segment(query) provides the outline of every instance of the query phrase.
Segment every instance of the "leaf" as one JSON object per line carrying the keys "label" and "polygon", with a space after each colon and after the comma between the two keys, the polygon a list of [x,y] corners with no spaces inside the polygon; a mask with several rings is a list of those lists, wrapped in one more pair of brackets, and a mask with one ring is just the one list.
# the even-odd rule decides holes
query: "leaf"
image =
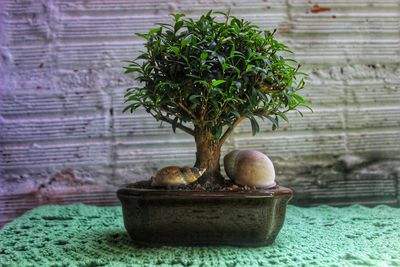
{"label": "leaf", "polygon": [[136,92],[132,90],[135,89],[134,86],[133,88],[129,88],[127,89],[125,94],[124,97],[125,98],[135,93]]}
{"label": "leaf", "polygon": [[253,117],[249,117],[249,119],[251,123],[252,131],[252,135],[255,136],[257,132],[258,133],[260,130],[259,125],[255,118]]}
{"label": "leaf", "polygon": [[264,55],[262,56],[258,56],[254,58],[258,60],[260,59],[263,60],[268,59],[268,57]]}
{"label": "leaf", "polygon": [[124,73],[126,74],[134,72],[140,72],[141,70],[141,68],[139,67],[132,67],[134,68],[128,67],[123,67],[126,69]]}
{"label": "leaf", "polygon": [[301,105],[304,107],[308,109],[313,113],[314,111],[310,106],[306,105]]}
{"label": "leaf", "polygon": [[299,95],[295,94],[291,94],[292,97],[300,104],[306,104],[306,101]]}
{"label": "leaf", "polygon": [[205,87],[208,88],[209,88],[209,83],[208,82],[203,80],[201,80],[193,82],[196,84],[200,84]]}
{"label": "leaf", "polygon": [[247,64],[246,71],[244,72],[248,72],[251,71],[253,69],[254,65],[250,64],[248,66]]}
{"label": "leaf", "polygon": [[240,113],[236,110],[232,110],[232,112],[230,113],[234,114],[235,117],[238,118],[240,117]]}
{"label": "leaf", "polygon": [[196,99],[198,98],[201,98],[201,95],[192,95],[189,97],[189,101],[194,102],[200,102]]}
{"label": "leaf", "polygon": [[182,55],[181,56],[185,61],[188,65],[189,63],[188,58],[186,56]]}
{"label": "leaf", "polygon": [[289,121],[287,117],[284,113],[280,112],[279,114],[278,112],[278,116],[285,120],[286,122],[290,122]]}
{"label": "leaf", "polygon": [[190,39],[186,39],[186,38],[181,41],[181,46],[186,46],[190,43]]}
{"label": "leaf", "polygon": [[224,73],[225,71],[228,67],[230,65],[224,62],[222,65],[222,69]]}
{"label": "leaf", "polygon": [[215,87],[216,87],[221,84],[227,82],[224,80],[216,80],[212,82],[212,86]]}
{"label": "leaf", "polygon": [[162,27],[161,29],[161,27],[156,27],[158,28],[154,28],[149,31],[148,35],[153,35],[153,34],[161,32]]}
{"label": "leaf", "polygon": [[135,35],[136,35],[147,40],[148,40],[148,35],[143,33],[135,33]]}
{"label": "leaf", "polygon": [[200,57],[202,60],[206,60],[208,57],[208,53],[206,52],[202,52],[200,56]]}
{"label": "leaf", "polygon": [[224,16],[227,17],[230,15],[226,13],[221,11],[215,11],[211,13],[215,14],[219,14]]}
{"label": "leaf", "polygon": [[222,133],[222,126],[219,125],[215,128],[217,129],[214,129],[213,135],[214,139],[219,139],[221,137]]}
{"label": "leaf", "polygon": [[275,130],[279,127],[279,123],[278,118],[276,115],[274,118],[270,116],[266,116],[267,118],[268,119],[273,123],[272,128],[273,132]]}
{"label": "leaf", "polygon": [[122,113],[124,113],[129,109],[132,107],[129,105],[127,106],[123,109]]}
{"label": "leaf", "polygon": [[179,21],[181,17],[184,17],[186,15],[182,13],[174,13],[172,14],[171,14],[174,18],[175,21]]}
{"label": "leaf", "polygon": [[176,54],[174,55],[179,55],[180,53],[180,49],[177,47],[171,47],[171,50]]}
{"label": "leaf", "polygon": [[162,26],[162,28],[168,29],[172,30],[173,28],[173,26],[169,24],[165,23],[156,23],[156,25],[158,25]]}
{"label": "leaf", "polygon": [[303,77],[297,85],[296,90],[300,90],[304,87],[305,83],[305,82]]}
{"label": "leaf", "polygon": [[178,32],[180,30],[184,23],[184,21],[179,21],[175,23],[174,28],[175,32]]}
{"label": "leaf", "polygon": [[270,116],[267,116],[265,117],[273,123],[273,129],[274,131],[274,126],[277,127],[275,125],[278,123],[275,118],[274,118]]}
{"label": "leaf", "polygon": [[231,49],[229,57],[232,58],[234,57],[235,53],[235,44],[233,44],[232,49]]}
{"label": "leaf", "polygon": [[210,15],[214,12],[211,10],[209,10],[205,16],[206,17],[210,17]]}
{"label": "leaf", "polygon": [[268,103],[269,100],[267,95],[258,90],[255,90],[257,94],[260,98],[260,99],[266,103]]}
{"label": "leaf", "polygon": [[149,58],[149,57],[148,53],[144,53],[140,55],[135,59],[141,59],[148,60]]}
{"label": "leaf", "polygon": [[176,133],[176,129],[178,122],[178,117],[174,117],[176,118],[172,121],[171,125],[172,123],[172,128],[174,133]]}
{"label": "leaf", "polygon": [[296,110],[299,114],[302,118],[304,116],[302,112],[300,110]]}
{"label": "leaf", "polygon": [[217,56],[219,63],[220,61],[221,66],[225,61],[225,58],[223,56],[219,55]]}
{"label": "leaf", "polygon": [[137,95],[131,95],[127,97],[126,96],[126,101],[139,101],[139,99]]}
{"label": "leaf", "polygon": [[123,109],[122,113],[124,113],[128,110],[130,110],[131,114],[133,111],[133,110],[137,109],[140,105],[140,103],[135,103],[131,104],[127,106]]}
{"label": "leaf", "polygon": [[278,117],[275,117],[276,124],[273,124],[272,129],[274,132],[279,126],[279,124]]}
{"label": "leaf", "polygon": [[[187,77],[191,77],[196,79],[200,79],[201,77],[197,75],[191,74],[187,74]],[[195,81],[197,82],[193,82],[196,83],[201,83],[199,81]]]}

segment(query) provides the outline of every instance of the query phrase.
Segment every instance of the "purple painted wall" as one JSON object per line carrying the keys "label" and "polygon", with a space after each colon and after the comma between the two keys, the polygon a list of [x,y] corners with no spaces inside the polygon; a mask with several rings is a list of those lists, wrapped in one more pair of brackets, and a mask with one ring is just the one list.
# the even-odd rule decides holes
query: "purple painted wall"
{"label": "purple painted wall", "polygon": [[303,93],[312,103],[316,113],[306,113],[302,120],[292,113],[290,124],[284,125],[276,133],[270,130],[271,126],[265,122],[261,134],[253,137],[246,121],[224,147],[223,154],[233,149],[250,148],[261,150],[271,157],[276,165],[278,181],[295,189],[298,203],[377,203],[398,204],[399,186],[400,116],[400,31],[400,5],[398,0],[374,1],[305,1],[301,0],[199,1],[130,1],[108,0],[75,1],[57,0],[2,0],[0,4],[0,216],[4,221],[35,205],[49,202],[64,203],[79,201],[96,204],[117,204],[113,192],[119,184],[150,177],[161,166],[192,164],[194,159],[194,143],[190,137],[181,132],[174,135],[168,125],[160,125],[143,111],[133,117],[121,114],[124,90],[132,84],[132,79],[122,74],[122,60],[134,58],[143,44],[133,33],[147,31],[157,22],[168,21],[170,12],[182,12],[195,17],[210,9],[219,10],[231,9],[232,13],[270,29],[277,28],[280,38],[289,44],[310,75],[308,84]]}

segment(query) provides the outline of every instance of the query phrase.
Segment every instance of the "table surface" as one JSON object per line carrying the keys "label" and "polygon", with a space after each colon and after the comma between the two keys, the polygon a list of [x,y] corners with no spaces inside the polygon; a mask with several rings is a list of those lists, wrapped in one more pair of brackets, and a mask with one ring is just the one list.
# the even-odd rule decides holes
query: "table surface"
{"label": "table surface", "polygon": [[268,247],[252,248],[222,247],[169,247],[151,248],[135,246],[130,240],[123,226],[121,207],[98,207],[83,205],[70,205],[66,206],[42,206],[31,211],[0,229],[0,266],[169,266],[316,266],[400,266],[400,209],[383,206],[369,208],[357,205],[343,208],[324,206],[310,208],[288,207],[285,224],[273,245]]}

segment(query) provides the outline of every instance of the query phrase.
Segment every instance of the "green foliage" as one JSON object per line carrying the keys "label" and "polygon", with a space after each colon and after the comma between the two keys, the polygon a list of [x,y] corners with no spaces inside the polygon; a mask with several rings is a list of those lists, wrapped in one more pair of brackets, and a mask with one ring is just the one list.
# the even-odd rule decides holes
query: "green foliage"
{"label": "green foliage", "polygon": [[[279,118],[288,121],[285,113],[303,106],[308,107],[306,101],[296,92],[304,87],[304,73],[300,72],[296,61],[282,57],[280,53],[291,53],[287,46],[277,41],[274,36],[275,31],[262,31],[256,25],[222,12],[210,12],[195,20],[189,18],[185,19],[183,14],[172,14],[175,21],[171,24],[161,24],[147,33],[137,35],[145,39],[146,50],[134,60],[128,62],[125,73],[135,73],[142,87],[128,88],[125,98],[127,105],[124,111],[132,111],[142,106],[157,119],[171,123],[174,130],[180,128],[191,134],[195,133],[187,126],[192,124],[198,129],[209,128],[215,139],[221,139],[224,125],[229,129],[236,126],[235,122],[239,122],[245,117],[251,121],[253,135],[259,131],[259,126],[255,117],[266,118],[273,123],[273,130],[278,127]],[[215,15],[224,16],[220,21]]]}

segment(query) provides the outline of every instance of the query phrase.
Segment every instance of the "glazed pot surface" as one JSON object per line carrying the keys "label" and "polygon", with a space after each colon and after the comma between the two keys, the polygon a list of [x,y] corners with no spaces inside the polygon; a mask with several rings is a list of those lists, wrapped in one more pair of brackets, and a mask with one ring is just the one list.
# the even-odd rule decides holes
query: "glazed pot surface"
{"label": "glazed pot surface", "polygon": [[116,192],[122,204],[125,227],[133,241],[140,244],[153,245],[222,245],[259,246],[272,244],[283,225],[288,201],[292,198],[292,190],[279,186],[269,189],[246,191],[217,191],[213,192],[201,191],[166,190],[135,188],[133,184],[121,188]]}

